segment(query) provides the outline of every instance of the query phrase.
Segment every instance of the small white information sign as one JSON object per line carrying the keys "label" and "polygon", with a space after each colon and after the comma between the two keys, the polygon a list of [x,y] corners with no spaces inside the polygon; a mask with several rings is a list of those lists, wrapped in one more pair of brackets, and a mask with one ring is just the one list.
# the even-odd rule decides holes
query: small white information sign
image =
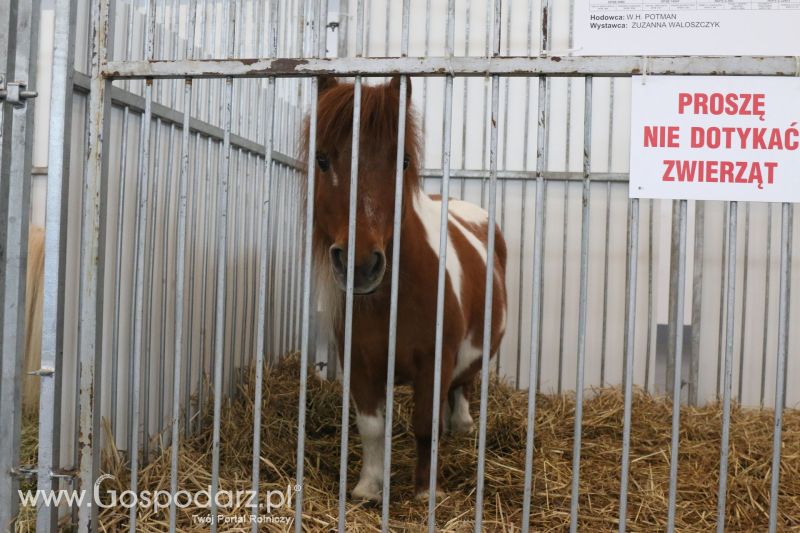
{"label": "small white information sign", "polygon": [[635,198],[783,202],[800,202],[800,77],[716,77],[650,76],[632,78],[632,95],[630,178],[630,197]]}
{"label": "small white information sign", "polygon": [[769,0],[753,1],[731,0],[576,0],[574,27],[575,55],[800,55],[800,39],[796,36],[800,25],[800,0]]}

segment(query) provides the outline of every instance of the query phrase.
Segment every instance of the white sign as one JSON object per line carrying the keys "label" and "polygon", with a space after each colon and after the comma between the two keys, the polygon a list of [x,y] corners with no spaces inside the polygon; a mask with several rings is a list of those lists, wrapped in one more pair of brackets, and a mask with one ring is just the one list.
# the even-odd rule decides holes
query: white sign
{"label": "white sign", "polygon": [[632,78],[630,197],[639,198],[781,202],[800,202],[800,77],[710,77],[650,76]]}
{"label": "white sign", "polygon": [[578,0],[575,7],[574,37],[575,55],[800,55],[800,39],[797,34],[800,23],[800,0],[772,0],[752,1],[730,0]]}

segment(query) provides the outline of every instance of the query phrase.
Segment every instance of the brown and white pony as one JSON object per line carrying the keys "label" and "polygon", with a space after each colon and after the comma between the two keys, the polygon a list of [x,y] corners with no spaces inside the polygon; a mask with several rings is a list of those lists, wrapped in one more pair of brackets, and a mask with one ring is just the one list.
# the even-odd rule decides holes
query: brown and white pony
{"label": "brown and white pony", "polygon": [[[394,205],[399,104],[399,78],[385,85],[362,87],[358,176],[352,353],[352,391],[363,450],[361,478],[351,494],[355,499],[380,500],[383,478],[384,403],[386,388],[390,296]],[[420,133],[411,107],[409,84],[406,126],[396,354],[396,383],[411,383],[414,391],[413,425],[417,443],[416,492],[421,498],[427,494],[430,461],[441,198],[423,193],[420,175]],[[452,198],[449,207],[441,384],[444,428],[456,433],[473,431],[468,400],[481,364],[487,247],[488,214],[478,206]],[[348,221],[354,94],[353,85],[325,77],[319,83],[313,237],[318,289],[342,358],[345,278],[347,267]],[[496,235],[491,344],[491,355],[496,353],[505,329],[506,313],[505,265],[507,248],[498,228]],[[308,146],[308,126],[303,145]]]}

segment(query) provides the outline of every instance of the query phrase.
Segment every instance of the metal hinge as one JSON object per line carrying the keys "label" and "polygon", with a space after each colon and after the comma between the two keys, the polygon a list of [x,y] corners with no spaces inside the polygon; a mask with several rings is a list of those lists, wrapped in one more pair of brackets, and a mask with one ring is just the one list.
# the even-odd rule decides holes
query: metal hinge
{"label": "metal hinge", "polygon": [[4,76],[0,76],[0,100],[4,100],[10,104],[16,106],[24,106],[27,99],[35,98],[38,96],[38,92],[31,90],[27,90],[27,83],[18,81],[16,82],[9,82],[7,83]]}

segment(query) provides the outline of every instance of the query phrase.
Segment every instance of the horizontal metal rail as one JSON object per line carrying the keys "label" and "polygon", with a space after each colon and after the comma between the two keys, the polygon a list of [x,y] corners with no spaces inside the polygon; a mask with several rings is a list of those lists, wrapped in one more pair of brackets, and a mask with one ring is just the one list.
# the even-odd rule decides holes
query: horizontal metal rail
{"label": "horizontal metal rail", "polygon": [[[145,108],[145,98],[134,93],[112,85],[110,94],[113,104],[128,108],[137,113],[143,113]],[[152,102],[152,117],[162,120],[167,126],[174,125],[180,128],[183,124],[183,113],[160,103]],[[198,133],[203,136],[223,142],[224,130],[207,122],[191,117],[190,122],[190,131]],[[238,135],[230,134],[231,146],[235,149],[241,149],[251,153],[261,158],[265,157],[266,151],[263,145]],[[305,166],[302,162],[286,154],[273,150],[272,155],[272,161],[300,170],[304,170]],[[89,93],[90,76],[76,71],[74,75],[74,89],[85,94]]]}
{"label": "horizontal metal rail", "polygon": [[[574,181],[579,182],[583,180],[586,175],[582,172],[552,171],[542,172],[542,177],[547,181]],[[497,175],[498,179],[513,180],[526,180],[535,181],[537,174],[537,170],[498,170]],[[592,182],[629,183],[629,173],[591,172],[590,176]],[[456,179],[489,179],[490,172],[486,170],[455,169],[450,171],[450,177]],[[429,168],[421,170],[421,177],[426,178],[434,178],[438,179],[442,177],[442,169]]]}
{"label": "horizontal metal rail", "polygon": [[537,76],[630,76],[645,73],[655,75],[755,75],[796,76],[798,69],[796,57],[729,56],[723,57],[659,57],[613,56],[579,57],[550,55],[534,57],[415,57],[283,58],[271,59],[247,58],[216,60],[163,60],[113,61],[108,63],[102,73],[104,77],[113,79],[174,78],[193,78],[298,77],[320,75],[347,76],[383,76],[401,74],[420,76]]}

